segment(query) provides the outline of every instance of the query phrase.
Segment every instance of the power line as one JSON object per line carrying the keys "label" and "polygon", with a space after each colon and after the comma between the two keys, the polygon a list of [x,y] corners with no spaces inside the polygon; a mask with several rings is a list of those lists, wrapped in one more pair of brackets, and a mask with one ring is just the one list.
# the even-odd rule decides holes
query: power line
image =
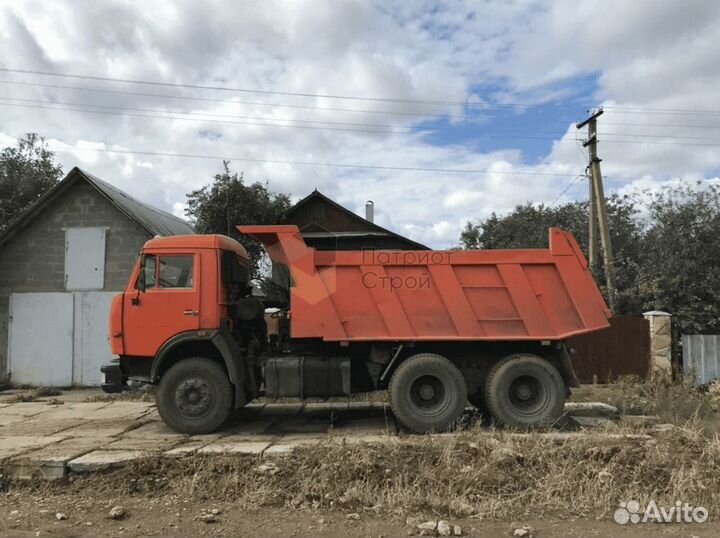
{"label": "power line", "polygon": [[[410,135],[436,132],[432,130],[414,130],[408,129],[404,131],[371,129],[359,129],[327,126],[283,124],[260,122],[211,119],[191,117],[166,116],[155,114],[140,114],[124,111],[129,109],[124,109],[120,107],[107,107],[114,110],[95,110],[62,106],[51,106],[53,102],[43,102],[47,104],[31,104],[3,102],[14,98],[0,98],[0,106],[27,108],[72,112],[131,117],[187,121],[194,121],[203,123],[240,125],[283,128],[291,128],[334,131],[356,133]],[[720,147],[720,144],[708,143],[689,143],[670,141],[627,140],[622,138],[608,138],[606,134],[602,142],[609,143],[663,145],[707,147]],[[510,134],[498,134],[504,131],[495,131],[491,133],[473,135],[478,139],[546,140],[562,143],[574,142],[574,140],[565,138],[520,135]],[[94,106],[99,107],[103,105],[75,105],[84,107]],[[621,134],[614,134],[610,136],[624,136]]]}
{"label": "power line", "polygon": [[698,125],[676,124],[658,124],[654,123],[650,124],[646,123],[623,123],[607,122],[603,122],[603,125],[621,126],[634,127],[652,127],[675,128],[702,129],[720,129],[720,125]]}
{"label": "power line", "polygon": [[659,135],[647,133],[623,133],[618,132],[614,133],[598,133],[599,136],[615,136],[626,137],[645,138],[678,139],[699,140],[720,141],[720,139],[703,136],[694,136],[672,135]]}
{"label": "power line", "polygon": [[661,145],[686,146],[697,147],[720,147],[720,144],[708,143],[691,143],[668,141],[667,142],[661,141],[632,140],[613,139],[603,138],[601,142],[607,143],[624,144]]}
{"label": "power line", "polygon": [[204,85],[130,79],[88,75],[82,75],[23,69],[15,69],[0,67],[0,71],[5,72],[38,75],[55,77],[139,85],[207,90],[241,93],[251,93],[269,95],[277,95],[293,97],[306,97],[345,100],[379,102],[419,104],[423,105],[464,106],[473,106],[473,104],[462,101],[432,100],[420,100],[412,99],[340,95],[255,89],[221,86]]}
{"label": "power line", "polygon": [[[403,128],[403,132],[392,129],[359,129],[340,127],[312,125],[283,124],[251,121],[240,121],[216,119],[210,119],[192,116],[188,117],[153,114],[138,114],[130,111],[137,109],[99,105],[93,105],[75,104],[71,106],[55,106],[54,102],[11,98],[0,98],[0,106],[27,108],[72,112],[156,119],[188,121],[194,121],[204,123],[237,125],[334,131],[353,133],[410,135],[417,134],[432,134],[435,130]],[[662,145],[708,147],[720,147],[718,143],[694,143],[677,142],[673,139],[683,139],[718,140],[702,137],[663,137],[669,141],[647,140],[627,140],[626,137],[638,137],[642,135],[624,135],[620,133],[606,133],[602,142],[609,143]],[[536,136],[518,135],[505,131],[493,131],[492,133],[478,134],[474,135],[476,139],[549,140],[558,143],[565,143],[575,141],[567,138],[559,138],[555,136]],[[111,110],[94,110],[87,108],[72,108],[77,107],[89,107],[102,108]],[[190,114],[192,113],[168,111],[167,114]],[[273,121],[303,121],[286,119],[269,119]],[[12,100],[25,102],[19,103],[6,102]],[[29,101],[42,104],[25,104]],[[331,122],[314,122],[318,123],[333,123]]]}
{"label": "power line", "polygon": [[[365,127],[384,128],[392,128],[397,126],[391,124],[379,124],[352,122],[340,122],[317,120],[305,120],[290,118],[278,118],[270,116],[251,116],[227,114],[218,114],[210,112],[201,111],[173,110],[129,107],[125,107],[114,105],[106,105],[45,100],[28,99],[13,97],[0,97],[0,100],[9,101],[9,100],[30,103],[56,105],[79,107],[87,107],[125,111],[159,113],[184,115],[195,116],[205,116],[226,119],[244,119],[270,121],[279,121],[306,124],[315,124]],[[407,127],[399,126],[402,129]]]}
{"label": "power line", "polygon": [[[383,127],[379,124],[366,124],[346,122],[331,122],[316,120],[298,120],[287,118],[277,118],[257,116],[237,116],[208,113],[150,109],[47,101],[9,97],[0,97],[0,106],[38,109],[154,119],[193,121],[204,123],[242,125],[262,127],[281,127],[354,133],[411,135],[416,134],[431,134],[437,131],[430,129],[415,129],[388,125],[389,129],[358,129],[347,127],[334,127],[337,125]],[[685,136],[670,136],[634,133],[600,133],[604,136],[603,142],[612,143],[714,147],[720,146],[720,144],[708,143],[692,143],[677,142],[673,140],[695,140],[720,141],[716,138]],[[549,140],[559,143],[569,142],[573,140],[558,137],[557,133],[538,132],[549,136],[531,136],[520,134],[516,131],[495,131],[491,134],[474,134],[475,139]],[[258,119],[263,121],[239,121],[224,119],[210,119],[198,116],[211,116],[217,118],[244,118],[252,120]],[[649,140],[630,140],[626,138],[655,138],[668,139],[668,141]],[[150,114],[138,114],[134,111],[150,112]],[[172,116],[156,114],[157,112],[176,115]],[[289,124],[277,123],[266,123],[270,122],[293,122]],[[91,110],[98,107],[103,110]],[[7,101],[21,101],[16,103]]]}
{"label": "power line", "polygon": [[300,125],[285,125],[269,123],[225,120],[218,120],[188,117],[165,116],[154,114],[138,114],[130,112],[117,112],[105,110],[95,110],[56,106],[48,106],[36,104],[29,104],[0,102],[0,106],[28,108],[96,114],[133,117],[155,119],[162,119],[186,121],[193,121],[205,123],[222,124],[231,124],[253,126],[290,128],[361,133],[384,134],[414,134],[410,131],[400,132],[389,130],[358,129],[324,126]]}
{"label": "power line", "polygon": [[563,195],[577,182],[577,180],[583,177],[587,177],[585,173],[581,173],[574,177],[567,185],[557,196],[548,206],[548,208],[552,208]]}
{"label": "power line", "polygon": [[653,114],[662,115],[689,115],[712,116],[720,115],[720,111],[716,110],[677,110],[667,109],[669,110],[646,108],[629,108],[609,107],[604,107],[605,110],[612,112],[615,114],[644,114],[655,115]]}
{"label": "power line", "polygon": [[[0,71],[4,72],[106,82],[152,86],[181,88],[269,95],[278,95],[290,97],[318,98],[374,102],[403,103],[436,106],[451,106],[493,108],[530,108],[550,106],[558,106],[547,103],[490,103],[463,101],[441,100],[425,100],[417,99],[328,94],[304,92],[294,92],[248,88],[179,83],[87,75],[83,75],[34,70],[0,67]],[[609,105],[604,109],[622,113],[681,114],[720,115],[720,110],[711,110],[685,109],[654,107],[628,107]]]}
{"label": "power line", "polygon": [[[388,130],[378,131],[357,131],[361,132],[397,133],[393,128],[405,129],[411,133],[417,132],[421,129],[387,124],[379,124],[348,122],[336,122],[317,120],[304,120],[289,118],[280,118],[269,116],[250,116],[226,114],[218,114],[202,111],[191,111],[126,107],[114,105],[106,105],[60,101],[18,98],[20,97],[0,97],[0,106],[4,100],[9,107],[16,104],[7,101],[18,101],[22,103],[29,103],[43,105],[53,105],[41,108],[52,110],[63,110],[85,112],[95,112],[86,108],[94,108],[115,111],[114,113],[119,115],[127,111],[132,112],[148,112],[154,116],[139,116],[143,117],[156,117],[162,119],[185,119],[165,116],[157,116],[158,113],[164,114],[185,115],[196,121],[206,121],[206,117],[229,119],[258,120],[276,122],[285,122],[305,124],[317,124],[334,126],[338,125],[342,126],[384,128],[389,128]],[[477,134],[477,138],[504,138],[498,135],[513,135],[512,138],[524,138],[520,135],[526,131],[500,130],[494,129],[491,134]],[[546,135],[548,137],[523,137],[529,139],[556,140],[564,133],[543,131],[535,131],[539,134]],[[422,128],[423,133],[432,133],[436,130]],[[81,110],[64,107],[81,107]],[[233,123],[246,124],[245,122],[231,122]]]}
{"label": "power line", "polygon": [[317,162],[305,161],[259,159],[235,156],[226,156],[149,151],[102,148],[80,148],[58,147],[51,150],[61,152],[93,151],[111,153],[165,157],[184,158],[223,161],[223,160],[263,164],[279,164],[296,166],[312,166],[338,168],[395,171],[414,171],[435,173],[489,175],[530,176],[573,177],[575,174],[546,172],[524,171],[502,171],[473,169],[395,166],[348,163]]}
{"label": "power line", "polygon": [[[54,106],[53,102],[38,101],[45,104],[32,104],[5,102],[14,98],[0,98],[0,106],[72,112],[130,117],[187,121],[194,121],[204,123],[241,125],[271,127],[337,131],[356,133],[389,134],[411,135],[416,134],[433,134],[435,130],[405,128],[405,131],[389,130],[360,129],[306,125],[292,125],[272,123],[210,119],[195,117],[183,117],[154,114],[140,114],[132,112],[126,112],[122,107],[106,107],[113,110],[94,110],[86,108],[76,108],[65,106]],[[543,137],[511,134],[497,134],[503,131],[493,131],[492,133],[474,134],[475,139],[523,139],[553,141],[564,143],[571,141],[567,139],[557,139],[556,135]],[[82,107],[103,106],[99,105],[74,105]]]}
{"label": "power line", "polygon": [[326,111],[401,116],[445,119],[449,114],[434,114],[430,113],[394,111],[329,107],[325,107],[313,105],[306,105],[245,101],[200,97],[126,91],[63,85],[47,84],[31,82],[0,80],[0,84],[6,84],[49,88],[112,94],[159,98],[221,103],[276,107],[280,108],[303,109]]}
{"label": "power line", "polygon": [[[448,114],[435,114],[431,113],[347,108],[316,106],[318,105],[303,105],[283,103],[274,103],[255,101],[249,101],[178,95],[95,88],[68,85],[48,84],[36,82],[0,80],[0,84],[67,90],[107,94],[194,101],[283,108],[337,112],[369,114],[376,115],[444,119],[450,118]],[[604,125],[627,127],[648,127],[671,128],[704,129],[720,129],[719,125],[696,125],[665,123],[643,123],[603,122]],[[549,120],[559,124],[569,124],[575,120]]]}
{"label": "power line", "polygon": [[444,100],[427,100],[403,98],[375,97],[352,95],[342,95],[300,92],[293,92],[261,89],[179,83],[110,77],[91,75],[83,75],[34,70],[0,67],[0,72],[14,73],[106,82],[164,87],[169,87],[230,92],[245,93],[253,93],[267,95],[278,95],[292,97],[304,97],[359,101],[399,103],[415,104],[435,106],[453,106],[487,108],[518,108],[522,109],[551,106],[560,106],[552,103],[493,103]]}

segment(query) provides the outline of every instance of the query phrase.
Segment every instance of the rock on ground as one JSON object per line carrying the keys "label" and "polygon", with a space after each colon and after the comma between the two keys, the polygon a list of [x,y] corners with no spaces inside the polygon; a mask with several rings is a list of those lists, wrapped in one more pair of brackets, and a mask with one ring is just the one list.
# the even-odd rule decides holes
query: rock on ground
{"label": "rock on ground", "polygon": [[448,522],[444,520],[440,520],[437,525],[437,531],[439,536],[451,536],[452,534],[452,528]]}
{"label": "rock on ground", "polygon": [[428,522],[421,523],[416,526],[420,536],[434,536],[437,529],[437,521],[426,521]]}
{"label": "rock on ground", "polygon": [[125,509],[121,506],[115,506],[110,510],[109,515],[111,519],[117,520],[122,519],[125,515]]}

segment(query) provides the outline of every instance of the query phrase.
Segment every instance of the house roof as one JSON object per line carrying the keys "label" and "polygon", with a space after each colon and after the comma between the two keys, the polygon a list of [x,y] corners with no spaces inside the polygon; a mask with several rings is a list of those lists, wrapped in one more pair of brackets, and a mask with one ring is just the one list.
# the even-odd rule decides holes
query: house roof
{"label": "house roof", "polygon": [[141,202],[106,182],[75,166],[65,178],[48,191],[31,206],[0,235],[0,246],[7,242],[11,237],[30,223],[32,219],[62,194],[79,181],[85,181],[94,188],[115,207],[151,235],[167,236],[172,235],[194,234],[195,232],[191,225],[182,219]]}
{"label": "house roof", "polygon": [[291,215],[303,206],[311,202],[320,200],[333,206],[343,212],[360,225],[358,231],[348,232],[305,232],[301,230],[301,234],[305,237],[313,238],[328,237],[391,237],[403,241],[419,250],[430,250],[428,247],[367,220],[329,198],[316,189],[289,209],[285,216],[285,221],[291,221]]}

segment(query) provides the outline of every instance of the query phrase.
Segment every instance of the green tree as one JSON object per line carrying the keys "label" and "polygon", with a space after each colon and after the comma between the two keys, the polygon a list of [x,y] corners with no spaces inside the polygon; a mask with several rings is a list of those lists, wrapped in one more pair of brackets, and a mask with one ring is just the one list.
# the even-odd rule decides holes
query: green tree
{"label": "green tree", "polygon": [[264,251],[260,243],[238,232],[235,227],[239,225],[262,224],[276,224],[281,222],[284,215],[290,207],[290,200],[287,195],[270,192],[267,183],[256,182],[246,185],[242,174],[231,171],[229,161],[223,161],[223,173],[216,174],[212,183],[188,194],[186,213],[199,233],[216,233],[228,235],[239,241],[247,249],[250,260],[250,270],[251,278],[258,278],[261,259]]}
{"label": "green tree", "polygon": [[62,167],[55,162],[55,154],[49,150],[44,138],[34,133],[29,133],[23,139],[19,140],[17,147],[6,147],[0,153],[0,233],[15,220],[31,205],[58,182],[62,174]]}
{"label": "green tree", "polygon": [[650,225],[645,237],[644,247],[646,258],[640,283],[649,298],[645,307],[669,311],[684,332],[701,332],[718,334],[720,330],[720,238],[720,188],[716,185],[683,183],[677,186],[668,186],[657,192],[646,192],[644,198],[649,211]]}

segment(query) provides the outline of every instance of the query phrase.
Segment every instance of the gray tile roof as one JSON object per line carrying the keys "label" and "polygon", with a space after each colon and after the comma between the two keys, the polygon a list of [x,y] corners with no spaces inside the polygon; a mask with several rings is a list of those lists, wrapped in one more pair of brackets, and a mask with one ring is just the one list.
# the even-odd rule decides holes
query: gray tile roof
{"label": "gray tile roof", "polygon": [[195,234],[194,230],[188,222],[176,216],[143,203],[95,176],[81,169],[76,169],[120,210],[153,235],[167,236],[173,235]]}
{"label": "gray tile roof", "polygon": [[0,235],[0,246],[7,242],[12,236],[25,226],[46,207],[70,187],[79,181],[86,181],[120,211],[135,222],[152,236],[159,235],[163,236],[176,235],[195,234],[194,230],[188,222],[167,212],[155,208],[134,198],[106,182],[79,168],[75,167],[68,173],[66,177],[46,193],[28,209]]}

